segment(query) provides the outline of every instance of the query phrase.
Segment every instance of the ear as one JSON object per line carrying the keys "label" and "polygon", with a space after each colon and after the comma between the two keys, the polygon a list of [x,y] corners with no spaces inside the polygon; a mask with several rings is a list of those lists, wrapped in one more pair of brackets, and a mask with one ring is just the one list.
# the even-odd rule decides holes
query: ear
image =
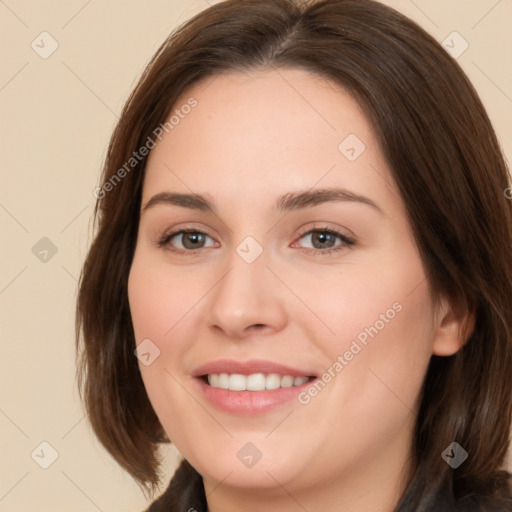
{"label": "ear", "polygon": [[463,347],[474,330],[475,322],[475,310],[468,310],[467,306],[454,299],[441,295],[436,313],[434,326],[435,330],[432,349],[433,354],[439,356],[450,356],[454,354]]}

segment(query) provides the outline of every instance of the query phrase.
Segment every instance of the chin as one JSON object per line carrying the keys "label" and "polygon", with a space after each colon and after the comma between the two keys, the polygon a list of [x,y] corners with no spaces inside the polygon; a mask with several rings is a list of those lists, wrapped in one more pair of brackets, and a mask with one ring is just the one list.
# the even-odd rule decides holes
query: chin
{"label": "chin", "polygon": [[[270,489],[284,485],[304,473],[305,465],[293,458],[302,452],[300,447],[282,447],[278,452],[274,447],[270,447],[267,439],[265,444],[265,437],[268,433],[257,436],[253,432],[250,436],[238,436],[222,444],[213,442],[204,447],[204,451],[198,451],[196,446],[190,453],[185,449],[183,454],[192,465],[206,480],[218,482],[234,487],[257,490]],[[247,440],[252,438],[254,442]]]}

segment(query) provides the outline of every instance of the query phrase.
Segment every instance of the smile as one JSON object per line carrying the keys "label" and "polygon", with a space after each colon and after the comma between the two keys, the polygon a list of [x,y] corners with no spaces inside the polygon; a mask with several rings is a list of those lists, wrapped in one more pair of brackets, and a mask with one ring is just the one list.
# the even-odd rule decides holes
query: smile
{"label": "smile", "polygon": [[309,381],[310,377],[295,377],[291,375],[281,375],[277,373],[263,374],[265,373],[255,373],[248,375],[234,373],[232,374],[224,373],[216,374],[214,373],[207,375],[207,381],[210,386],[216,388],[225,389],[233,391],[256,391],[273,390],[281,388],[288,388],[302,385]]}
{"label": "smile", "polygon": [[295,403],[298,394],[318,378],[316,372],[310,370],[295,368],[271,361],[260,360],[238,361],[230,359],[223,359],[204,364],[194,370],[192,376],[197,384],[199,393],[208,404],[226,413],[239,416],[251,416],[264,414],[289,403]]}

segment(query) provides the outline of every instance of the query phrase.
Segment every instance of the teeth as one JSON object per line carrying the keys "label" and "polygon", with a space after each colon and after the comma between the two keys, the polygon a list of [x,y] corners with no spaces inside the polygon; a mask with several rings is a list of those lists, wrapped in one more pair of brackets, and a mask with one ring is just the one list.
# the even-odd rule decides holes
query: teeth
{"label": "teeth", "polygon": [[291,376],[283,376],[281,380],[281,387],[285,388],[290,387],[291,387],[294,385],[294,381],[295,379]]}
{"label": "teeth", "polygon": [[255,391],[266,389],[266,376],[260,373],[258,374],[252,374],[246,377],[246,390]]}
{"label": "teeth", "polygon": [[211,387],[226,389],[234,391],[255,391],[272,390],[280,388],[288,388],[294,386],[299,386],[305,384],[310,379],[307,377],[295,377],[288,375],[281,376],[275,373],[269,374],[257,373],[249,375],[220,373],[222,374],[208,374],[208,382]]}
{"label": "teeth", "polygon": [[218,376],[218,387],[224,389],[229,389],[229,375],[225,373],[223,373]]}
{"label": "teeth", "polygon": [[231,390],[237,391],[241,391],[246,390],[247,380],[245,376],[238,374],[231,374],[229,377],[229,387],[227,387]]}
{"label": "teeth", "polygon": [[277,374],[269,374],[266,378],[266,389],[269,390],[277,389],[281,387],[281,377]]}

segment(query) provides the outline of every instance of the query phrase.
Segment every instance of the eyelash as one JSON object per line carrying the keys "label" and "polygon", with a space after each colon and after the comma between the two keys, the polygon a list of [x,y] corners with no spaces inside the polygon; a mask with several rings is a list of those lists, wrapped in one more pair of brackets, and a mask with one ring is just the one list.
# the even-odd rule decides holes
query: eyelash
{"label": "eyelash", "polygon": [[[303,250],[310,255],[321,255],[323,256],[330,255],[346,248],[356,245],[355,240],[329,227],[315,227],[307,230],[300,234],[298,238],[299,240],[308,235],[315,233],[328,233],[337,237],[342,241],[342,244],[333,248],[323,249],[314,249],[304,248]],[[179,235],[189,233],[209,235],[199,230],[192,228],[189,229],[185,228],[168,234],[164,234],[157,240],[156,244],[159,248],[163,248],[169,245],[167,248],[169,251],[185,255],[198,256],[201,252],[202,247],[196,250],[180,249],[173,248],[169,243],[173,238]]]}

